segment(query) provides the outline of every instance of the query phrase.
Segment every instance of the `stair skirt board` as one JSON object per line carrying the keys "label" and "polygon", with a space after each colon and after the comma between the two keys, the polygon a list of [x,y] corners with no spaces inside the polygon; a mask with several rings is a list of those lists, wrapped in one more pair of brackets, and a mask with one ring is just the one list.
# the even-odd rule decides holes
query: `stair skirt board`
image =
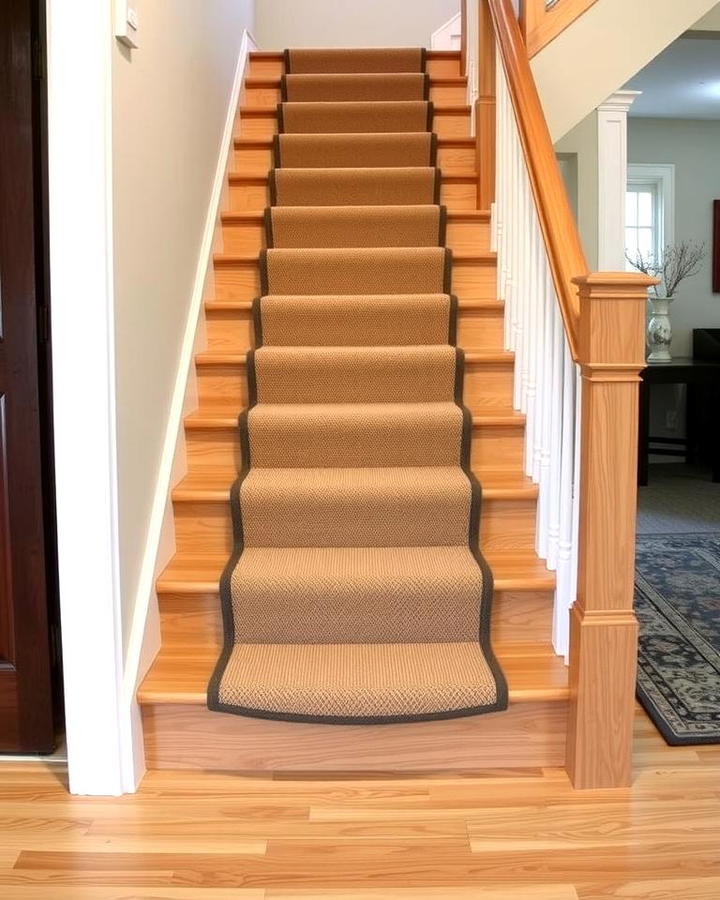
{"label": "stair skirt board", "polygon": [[478,547],[482,491],[470,468],[471,415],[463,403],[464,355],[455,345],[457,302],[451,294],[452,255],[445,245],[446,212],[439,204],[439,182],[424,50],[287,50],[270,185],[271,208],[265,214],[267,249],[259,253],[261,295],[252,306],[256,348],[247,355],[248,407],[238,418],[243,467],[231,492],[234,549],[220,581],[224,645],[207,690],[208,709],[252,718],[337,726],[398,724],[460,718],[507,709],[508,687],[489,641],[493,577]]}

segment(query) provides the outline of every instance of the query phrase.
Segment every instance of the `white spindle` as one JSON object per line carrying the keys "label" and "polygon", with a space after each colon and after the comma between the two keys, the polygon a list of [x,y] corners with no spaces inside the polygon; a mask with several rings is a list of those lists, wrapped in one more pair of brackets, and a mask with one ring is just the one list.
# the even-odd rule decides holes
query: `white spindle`
{"label": "white spindle", "polygon": [[568,642],[568,610],[574,600],[577,581],[577,532],[578,522],[577,485],[579,458],[578,428],[579,418],[577,371],[568,346],[508,88],[498,52],[496,83],[496,196],[493,213],[493,243],[498,255],[498,297],[505,302],[505,348],[515,351],[514,407],[526,413],[525,472],[539,485],[536,548],[550,569],[557,569],[557,584],[553,620],[553,642],[557,653],[566,654]]}

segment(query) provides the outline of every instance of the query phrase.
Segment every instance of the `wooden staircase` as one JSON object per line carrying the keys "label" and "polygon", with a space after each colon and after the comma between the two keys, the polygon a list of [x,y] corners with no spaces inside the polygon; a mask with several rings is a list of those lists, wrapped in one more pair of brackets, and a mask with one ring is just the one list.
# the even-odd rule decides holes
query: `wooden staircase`
{"label": "wooden staircase", "polygon": [[492,627],[496,653],[509,682],[510,710],[474,718],[380,726],[337,726],[298,724],[222,715],[206,709],[204,693],[222,641],[218,581],[231,549],[229,489],[241,462],[237,416],[246,403],[245,358],[252,341],[251,300],[260,293],[257,257],[263,245],[263,220],[283,62],[281,53],[252,53],[234,143],[234,169],[229,176],[229,206],[222,216],[223,251],[215,257],[215,293],[205,306],[207,348],[195,356],[199,405],[185,420],[187,474],[172,492],[177,553],[157,582],[163,646],[138,692],[144,725],[148,767],[191,767],[242,770],[359,770],[476,769],[485,767],[562,765],[564,761],[568,690],[566,666],[550,646],[554,577],[534,553],[537,488],[523,473],[524,417],[512,408],[513,355],[503,350],[503,305],[495,299],[496,261],[489,248],[489,211],[477,209],[476,140],[469,135],[470,109],[465,103],[466,79],[460,75],[460,52],[431,52],[428,57],[442,180],[441,202],[448,207],[448,244],[454,252],[453,289],[459,300],[458,344],[466,351],[465,401],[473,416],[472,467],[484,487],[480,543],[496,577]]}

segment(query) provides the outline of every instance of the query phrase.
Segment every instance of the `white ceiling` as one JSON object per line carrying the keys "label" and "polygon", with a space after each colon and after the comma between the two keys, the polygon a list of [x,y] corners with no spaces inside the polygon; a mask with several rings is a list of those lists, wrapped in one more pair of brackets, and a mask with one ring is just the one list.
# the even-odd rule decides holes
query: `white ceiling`
{"label": "white ceiling", "polygon": [[720,35],[704,38],[699,36],[681,38],[674,42],[625,85],[627,89],[639,90],[644,93],[634,101],[629,113],[634,116],[696,119],[720,119],[720,39]]}

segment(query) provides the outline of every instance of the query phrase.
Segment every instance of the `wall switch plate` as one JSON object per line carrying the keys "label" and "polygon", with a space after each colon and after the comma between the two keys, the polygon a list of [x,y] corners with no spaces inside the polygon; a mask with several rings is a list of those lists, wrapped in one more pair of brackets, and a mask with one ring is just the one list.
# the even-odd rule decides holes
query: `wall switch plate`
{"label": "wall switch plate", "polygon": [[139,47],[139,27],[138,0],[115,0],[115,36],[121,43],[128,47],[134,49]]}

